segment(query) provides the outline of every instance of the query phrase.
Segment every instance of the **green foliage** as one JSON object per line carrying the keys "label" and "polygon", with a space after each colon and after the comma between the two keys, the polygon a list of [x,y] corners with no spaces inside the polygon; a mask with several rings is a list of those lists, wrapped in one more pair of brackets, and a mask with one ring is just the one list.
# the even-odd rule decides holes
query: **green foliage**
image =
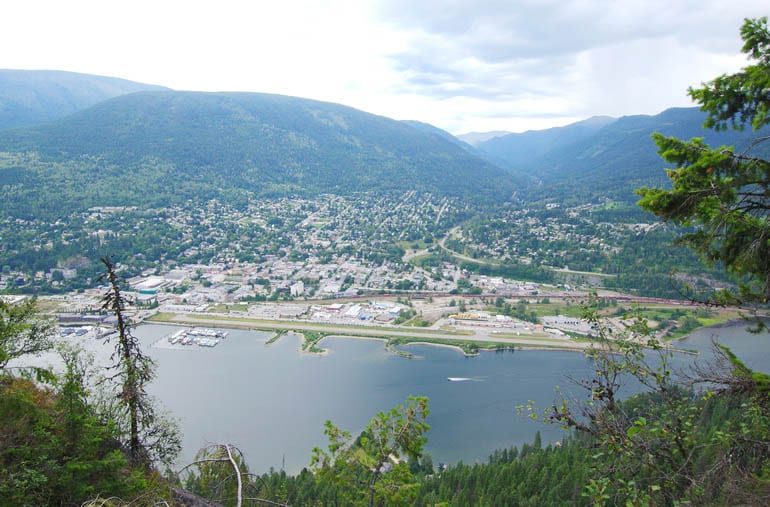
{"label": "green foliage", "polygon": [[250,198],[329,193],[427,191],[446,196],[461,196],[481,202],[500,202],[512,195],[514,179],[503,170],[475,156],[450,141],[417,130],[405,124],[343,106],[290,97],[263,94],[207,93],[161,91],[136,93],[112,99],[70,117],[35,128],[0,133],[0,150],[17,154],[37,153],[20,159],[0,181],[9,204],[18,203],[13,212],[40,216],[42,211],[54,214],[93,206],[118,205],[166,206],[194,199],[203,202],[212,199],[243,204]]}
{"label": "green foliage", "polygon": [[[137,468],[124,452],[120,423],[93,401],[88,382],[98,377],[92,367],[93,358],[72,347],[62,346],[59,350],[65,370],[59,377],[46,370],[19,367],[11,369],[4,362],[0,371],[0,499],[0,505],[80,505],[105,493],[129,501],[140,495],[149,502],[158,495],[168,497],[169,491],[158,482],[154,472],[143,464]],[[0,342],[4,356],[21,363],[26,355],[51,349],[51,324],[36,315],[34,300],[12,305],[0,300]],[[168,440],[167,427],[142,434],[157,438],[162,435],[166,443],[179,441]],[[19,369],[25,374],[18,377],[10,374]],[[48,383],[38,385],[32,378]]]}
{"label": "green foliage", "polygon": [[705,84],[700,88],[690,88],[689,92],[692,98],[702,105],[702,109],[709,114],[705,126],[719,130],[725,130],[730,126],[740,130],[749,122],[755,131],[770,123],[770,102],[767,95],[767,90],[770,86],[770,32],[767,25],[767,17],[755,19],[746,19],[741,29],[741,36],[744,42],[742,51],[757,63],[746,67],[740,72],[730,75],[723,75]]}
{"label": "green foliage", "polygon": [[750,393],[757,393],[761,395],[766,395],[770,394],[770,375],[766,373],[753,371],[744,364],[730,349],[725,346],[717,344],[718,349],[722,352],[729,362],[732,369],[732,374],[741,386],[741,390],[744,390]]}
{"label": "green foliage", "polygon": [[0,101],[3,105],[0,115],[0,130],[42,123],[60,118],[118,95],[151,89],[161,89],[161,87],[143,84],[116,78],[49,70],[21,70],[1,69],[0,74]]}
{"label": "green foliage", "polygon": [[[730,361],[697,370],[687,384],[676,377],[669,364],[671,354],[653,337],[645,320],[637,319],[626,331],[618,332],[604,325],[593,306],[587,306],[587,318],[593,323],[598,345],[589,352],[595,364],[595,376],[577,383],[587,391],[586,399],[577,403],[565,400],[547,410],[547,420],[587,435],[595,444],[593,468],[584,493],[595,504],[615,504],[624,501],[633,504],[673,505],[683,501],[699,504],[717,499],[717,504],[752,503],[765,493],[766,485],[762,478],[770,453],[766,438],[770,433],[770,419],[765,396],[755,396],[761,390],[748,387],[768,384],[767,376],[758,376],[746,368],[729,351],[725,352]],[[631,379],[641,391],[624,402],[621,398],[621,387]],[[695,391],[696,383],[705,383],[711,391]],[[734,462],[741,455],[740,466]],[[712,390],[723,395],[714,396]]]}
{"label": "green foliage", "polygon": [[523,300],[519,300],[517,304],[514,306],[509,303],[501,303],[499,307],[502,314],[508,316],[516,318],[520,320],[526,321],[534,323],[538,323],[539,321],[537,314],[534,310],[529,309],[527,301]]}
{"label": "green foliage", "polygon": [[378,414],[369,422],[355,441],[349,432],[341,430],[328,421],[325,426],[325,433],[329,439],[328,450],[317,448],[313,451],[312,466],[320,483],[331,485],[337,490],[338,500],[347,505],[412,505],[417,491],[416,480],[406,459],[416,460],[420,457],[426,440],[423,435],[430,427],[424,422],[428,414],[428,399],[423,397],[409,397],[406,404]]}
{"label": "green foliage", "polygon": [[[184,482],[186,489],[204,498],[218,502],[218,504],[238,506],[245,505],[261,505],[264,501],[259,498],[264,492],[264,483],[252,480],[253,476],[249,471],[244,458],[240,450],[228,444],[214,444],[202,449],[197,453],[194,462],[184,468],[178,475],[186,475]],[[271,505],[283,505],[272,501]]]}
{"label": "green foliage", "polygon": [[325,350],[317,346],[320,341],[325,337],[329,336],[329,333],[317,331],[303,330],[301,332],[304,338],[302,345],[302,350],[308,352],[317,353],[321,353]]}
{"label": "green foliage", "polygon": [[394,325],[399,325],[404,323],[408,321],[417,315],[416,309],[411,308],[405,308],[400,310],[398,316],[394,321]]}
{"label": "green foliage", "polygon": [[[531,444],[494,451],[487,463],[443,465],[434,470],[430,459],[410,460],[409,471],[412,475],[408,486],[401,485],[399,489],[407,495],[380,501],[376,496],[372,504],[431,506],[484,506],[513,505],[531,506],[594,505],[760,505],[768,490],[765,466],[770,447],[767,443],[768,412],[745,397],[720,396],[705,392],[703,396],[693,396],[690,391],[674,388],[670,396],[678,410],[671,411],[666,395],[651,390],[624,402],[618,400],[611,414],[604,414],[595,426],[597,432],[576,431],[556,444],[544,446],[538,433]],[[272,471],[252,480],[248,487],[259,488],[255,494],[265,500],[299,506],[366,504],[369,481],[374,468],[368,440],[372,437],[365,431],[355,440],[348,433],[328,424],[329,450],[321,459],[327,468],[303,471],[294,476]],[[679,439],[690,456],[684,462],[679,460]],[[680,435],[673,431],[677,427],[682,430]],[[335,452],[338,460],[329,458]],[[610,420],[615,427],[605,425]]]}
{"label": "green foliage", "polygon": [[415,505],[428,506],[442,504],[456,506],[487,506],[512,505],[533,506],[584,505],[590,504],[581,494],[585,483],[589,481],[591,457],[590,441],[568,438],[558,444],[542,447],[535,442],[516,448],[498,450],[491,455],[487,463],[470,465],[459,463],[438,471],[436,475],[423,478]]}
{"label": "green foliage", "polygon": [[143,471],[130,468],[117,440],[114,426],[103,423],[91,404],[87,402],[87,392],[84,382],[84,360],[76,351],[64,351],[66,371],[60,382],[58,391],[37,386],[29,380],[4,376],[0,380],[0,451],[0,505],[16,506],[33,505],[77,505],[104,492],[127,498],[133,498],[148,489],[148,481]]}
{"label": "green foliage", "polygon": [[[688,141],[656,134],[654,138],[661,156],[677,167],[667,171],[672,184],[671,189],[641,187],[637,192],[641,195],[640,205],[666,221],[685,226],[694,225],[697,229],[681,236],[680,241],[689,246],[710,263],[720,262],[725,268],[745,280],[738,294],[725,292],[712,296],[721,302],[740,300],[766,303],[770,298],[770,224],[768,220],[770,188],[770,163],[754,145],[767,138],[760,138],[751,148],[739,153],[728,147],[710,148],[701,138]],[[745,21],[741,32],[745,43],[743,49],[756,63],[733,75],[723,75],[697,89],[690,89],[690,94],[709,115],[705,125],[718,129],[726,129],[728,124],[741,129],[747,122],[757,129],[767,124],[770,101],[766,91],[770,85],[769,35],[766,18]]]}
{"label": "green foliage", "polygon": [[578,206],[550,208],[546,205],[528,204],[526,210],[511,208],[498,215],[463,224],[464,241],[452,247],[460,250],[472,247],[480,251],[480,256],[494,258],[491,269],[515,268],[498,274],[508,278],[553,282],[558,281],[574,287],[600,287],[652,297],[683,298],[685,284],[729,287],[735,283],[717,266],[710,268],[704,265],[695,253],[683,246],[671,247],[673,240],[687,229],[648,223],[651,216],[636,206],[628,204],[605,207],[603,197],[600,201]]}
{"label": "green foliage", "polygon": [[[50,322],[39,317],[36,313],[36,305],[34,300],[27,300],[17,304],[9,303],[0,297],[0,374],[7,373],[8,362],[26,355],[36,355],[51,349],[53,329]],[[42,373],[40,369],[35,370]]]}
{"label": "green foliage", "polygon": [[[633,189],[642,186],[661,186],[666,184],[666,176],[659,171],[659,162],[649,137],[654,131],[681,138],[704,137],[708,143],[734,145],[741,150],[749,146],[754,139],[749,133],[732,131],[714,132],[705,130],[701,127],[706,115],[696,108],[671,108],[655,116],[637,115],[621,117],[598,128],[580,129],[580,123],[561,128],[501,137],[479,146],[483,152],[493,153],[492,144],[504,145],[510,140],[517,141],[519,148],[516,152],[501,153],[508,168],[515,174],[535,181],[521,190],[526,200],[557,203],[569,207],[609,199],[622,205],[634,205]],[[581,130],[586,135],[577,139],[569,133],[570,129]],[[530,137],[539,137],[544,141],[542,150],[534,144]]]}
{"label": "green foliage", "polygon": [[548,283],[554,281],[554,275],[552,270],[539,266],[528,264],[514,262],[497,265],[489,265],[465,261],[460,264],[461,269],[477,274],[489,276],[498,276],[510,279],[526,280],[544,283]]}

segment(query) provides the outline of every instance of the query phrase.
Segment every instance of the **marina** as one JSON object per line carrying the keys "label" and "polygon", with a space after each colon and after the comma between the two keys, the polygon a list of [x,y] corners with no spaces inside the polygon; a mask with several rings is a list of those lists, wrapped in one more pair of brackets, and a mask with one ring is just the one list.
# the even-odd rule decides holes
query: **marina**
{"label": "marina", "polygon": [[168,337],[168,342],[173,345],[175,344],[188,345],[197,345],[201,347],[215,347],[223,339],[227,337],[228,332],[224,330],[217,330],[205,328],[186,328],[177,331]]}

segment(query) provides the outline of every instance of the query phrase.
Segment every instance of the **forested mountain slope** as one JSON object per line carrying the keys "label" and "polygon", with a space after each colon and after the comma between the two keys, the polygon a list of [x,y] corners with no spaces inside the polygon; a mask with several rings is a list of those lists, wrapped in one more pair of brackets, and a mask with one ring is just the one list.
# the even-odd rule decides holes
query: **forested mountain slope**
{"label": "forested mountain slope", "polygon": [[80,110],[117,96],[147,90],[160,90],[166,88],[116,78],[52,70],[20,70],[0,69],[0,130],[17,127],[34,125],[61,118]]}
{"label": "forested mountain slope", "polygon": [[51,198],[58,207],[73,205],[73,200],[95,205],[139,204],[214,197],[236,200],[251,195],[309,195],[319,193],[347,194],[362,191],[422,191],[440,195],[463,197],[480,202],[499,202],[509,197],[514,190],[515,176],[467,152],[455,143],[400,122],[340,105],[284,96],[248,93],[159,92],[143,92],[117,97],[60,120],[32,128],[10,130],[0,133],[0,151],[7,153],[0,179],[20,202],[31,200],[41,205]]}
{"label": "forested mountain slope", "polygon": [[568,146],[590,137],[604,127],[616,121],[616,119],[605,116],[591,118],[565,126],[541,130],[534,130],[521,133],[513,133],[492,138],[476,144],[475,147],[496,161],[501,165],[517,172],[527,173],[530,169],[532,161],[551,152],[561,146]]}
{"label": "forested mountain slope", "polygon": [[530,196],[546,198],[564,202],[577,202],[606,198],[615,199],[632,203],[637,199],[632,190],[643,185],[667,185],[666,173],[662,169],[665,165],[658,155],[650,134],[655,132],[686,139],[702,137],[713,146],[735,146],[736,151],[745,151],[762,132],[728,130],[721,133],[702,127],[706,115],[697,108],[672,108],[654,116],[640,115],[628,116],[612,121],[605,117],[580,122],[566,127],[506,136],[494,139],[477,146],[519,176],[530,175],[533,179]]}

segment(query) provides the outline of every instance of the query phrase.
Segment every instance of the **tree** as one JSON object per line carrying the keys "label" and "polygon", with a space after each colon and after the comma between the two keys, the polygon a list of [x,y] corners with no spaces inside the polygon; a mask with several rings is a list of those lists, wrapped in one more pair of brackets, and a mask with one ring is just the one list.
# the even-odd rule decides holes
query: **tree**
{"label": "tree", "polygon": [[52,346],[53,329],[50,322],[37,316],[35,300],[30,300],[20,303],[10,303],[0,298],[0,371],[6,371],[9,362],[26,355],[35,355],[50,350]]}
{"label": "tree", "polygon": [[184,484],[187,490],[206,498],[238,507],[245,505],[266,505],[285,506],[286,504],[270,500],[261,496],[265,492],[272,496],[266,485],[260,477],[249,473],[244,457],[240,450],[230,444],[212,444],[202,449],[197,453],[195,461],[182,469],[177,475],[181,476],[187,474]]}
{"label": "tree", "polygon": [[[637,317],[625,331],[617,332],[606,326],[597,313],[598,307],[594,299],[586,308],[586,316],[595,328],[597,345],[587,352],[594,362],[594,374],[591,378],[576,381],[588,394],[584,400],[561,400],[545,411],[549,421],[577,431],[585,437],[585,445],[593,449],[592,477],[585,486],[584,495],[595,505],[676,505],[682,503],[717,505],[763,505],[770,496],[767,464],[770,457],[770,402],[760,392],[770,390],[770,377],[752,372],[727,350],[722,348],[721,361],[697,367],[693,372],[676,374],[669,365],[673,352],[657,340],[643,319]],[[628,399],[623,399],[623,386],[634,382],[639,392]]]}
{"label": "tree", "polygon": [[0,506],[53,505],[78,505],[102,492],[133,498],[142,493],[146,498],[148,482],[143,472],[130,467],[115,437],[115,427],[110,421],[104,421],[89,402],[86,381],[91,370],[86,365],[91,364],[93,359],[72,348],[63,347],[60,351],[65,369],[59,378],[53,377],[50,385],[37,384],[24,376],[0,375]]}
{"label": "tree", "polygon": [[[586,492],[594,504],[601,504],[601,500],[607,493],[610,481],[614,483],[621,495],[629,497],[634,505],[641,501],[653,504],[675,502],[684,497],[692,485],[694,442],[692,430],[697,419],[694,411],[687,410],[684,402],[692,395],[672,382],[669,361],[671,354],[653,336],[645,321],[639,318],[621,334],[607,327],[598,314],[598,301],[594,297],[584,308],[585,316],[594,328],[596,345],[586,352],[594,362],[594,377],[575,382],[587,391],[588,399],[575,405],[567,401],[555,404],[547,412],[548,420],[568,429],[574,429],[589,435],[597,442],[600,449],[596,456],[596,477],[587,485]],[[622,388],[633,377],[644,394],[638,395],[629,402],[622,402]],[[651,360],[644,347],[658,351]],[[629,485],[623,481],[634,479]]]}
{"label": "tree", "polygon": [[353,440],[350,433],[339,429],[327,420],[325,432],[329,439],[328,451],[314,448],[312,463],[319,481],[335,486],[340,489],[340,499],[347,505],[412,505],[418,486],[406,459],[417,460],[421,455],[426,439],[423,435],[430,427],[424,422],[429,413],[427,397],[409,397],[405,406],[398,406],[387,412],[378,413],[366,426],[357,439]]}
{"label": "tree", "polygon": [[105,257],[101,259],[106,269],[100,280],[106,280],[109,288],[102,299],[102,309],[115,314],[118,337],[112,357],[113,364],[111,368],[116,372],[108,379],[118,381],[120,391],[117,395],[117,405],[114,409],[114,417],[118,423],[127,426],[128,454],[134,464],[143,463],[149,465],[153,459],[170,464],[181,449],[181,440],[175,424],[157,411],[152,398],[145,392],[145,387],[154,377],[154,361],[142,352],[139,340],[131,333],[131,324],[125,314],[126,301],[121,289],[121,281],[110,259]]}
{"label": "tree", "polygon": [[[766,305],[770,300],[770,163],[767,157],[767,135],[759,137],[743,152],[737,154],[732,147],[710,148],[700,138],[687,141],[655,134],[654,138],[662,157],[677,167],[667,171],[672,183],[672,189],[642,188],[637,191],[642,197],[638,204],[665,220],[680,225],[695,226],[695,230],[682,235],[679,240],[692,248],[710,263],[720,263],[740,279],[738,292],[723,290],[716,293],[710,299],[717,303],[736,303]],[[742,50],[753,63],[734,74],[720,76],[698,88],[689,88],[689,94],[707,114],[706,127],[723,130],[729,127],[741,130],[748,124],[756,131],[770,124],[770,33],[767,18],[746,19],[740,31],[744,44]],[[750,441],[766,442],[770,427],[770,380],[767,375],[751,371],[728,350],[722,346],[718,351],[725,357],[724,366],[729,373],[714,376],[701,372],[700,377],[712,387],[717,386],[732,399],[743,402],[745,416],[756,415],[756,419],[725,434],[731,450]],[[742,431],[746,428],[754,428],[761,436],[749,438]],[[769,451],[765,445],[760,452],[751,451],[766,460]],[[757,328],[767,327],[763,321],[757,320]],[[757,476],[766,480],[766,473]]]}
{"label": "tree", "polygon": [[55,415],[55,429],[58,439],[59,465],[55,473],[56,479],[50,482],[65,504],[78,504],[103,492],[130,498],[142,493],[149,487],[143,474],[127,469],[128,461],[122,452],[116,439],[114,425],[101,421],[95,406],[90,403],[87,380],[92,374],[94,356],[76,348],[62,344],[58,351],[66,368],[58,380],[58,392],[53,406]]}
{"label": "tree", "polygon": [[[718,262],[742,280],[737,293],[724,291],[714,295],[713,301],[768,303],[770,295],[770,162],[761,155],[770,136],[759,137],[745,152],[736,153],[732,147],[711,148],[700,139],[685,140],[653,134],[661,157],[677,167],[666,171],[672,183],[672,189],[642,187],[636,191],[641,197],[639,204],[665,221],[684,226],[696,226],[695,231],[683,234],[678,241],[691,247],[710,263]],[[743,50],[754,63],[735,74],[721,76],[697,88],[689,88],[689,94],[708,115],[704,126],[721,131],[730,127],[742,130],[749,123],[755,131],[770,124],[770,33],[766,18],[745,20],[740,32],[744,43]]]}

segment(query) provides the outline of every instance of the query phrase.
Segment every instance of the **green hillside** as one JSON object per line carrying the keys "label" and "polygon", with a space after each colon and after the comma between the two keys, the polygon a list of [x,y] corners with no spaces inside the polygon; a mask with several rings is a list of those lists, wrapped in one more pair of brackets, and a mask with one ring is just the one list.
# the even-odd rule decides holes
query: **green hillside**
{"label": "green hillside", "polygon": [[562,127],[508,134],[492,138],[475,145],[478,150],[486,154],[502,166],[509,168],[513,171],[526,173],[530,170],[532,161],[562,147],[571,145],[589,138],[604,127],[617,120],[604,116],[592,118]]}
{"label": "green hillside", "polygon": [[34,125],[61,118],[113,97],[145,90],[160,90],[165,88],[116,78],[52,70],[20,70],[0,69],[0,130],[17,127]]}
{"label": "green hillside", "polygon": [[534,198],[551,198],[564,202],[582,202],[606,198],[634,203],[637,199],[632,190],[644,185],[666,185],[667,178],[651,136],[655,132],[686,139],[703,136],[706,142],[715,146],[735,146],[738,151],[745,150],[761,133],[749,131],[731,131],[717,132],[702,127],[706,115],[697,108],[671,108],[655,116],[639,115],[623,117],[613,121],[581,122],[565,127],[505,136],[482,143],[478,147],[518,176],[530,175],[533,179],[530,196]]}
{"label": "green hillside", "polygon": [[481,203],[498,202],[512,195],[515,180],[509,173],[471,154],[450,141],[399,122],[339,105],[283,96],[245,93],[160,92],[141,92],[115,98],[55,122],[32,128],[0,132],[0,151],[7,153],[0,179],[22,204],[59,209],[88,205],[158,204],[204,198],[221,198],[231,201],[253,196],[340,194],[365,191],[417,191],[473,199]]}

